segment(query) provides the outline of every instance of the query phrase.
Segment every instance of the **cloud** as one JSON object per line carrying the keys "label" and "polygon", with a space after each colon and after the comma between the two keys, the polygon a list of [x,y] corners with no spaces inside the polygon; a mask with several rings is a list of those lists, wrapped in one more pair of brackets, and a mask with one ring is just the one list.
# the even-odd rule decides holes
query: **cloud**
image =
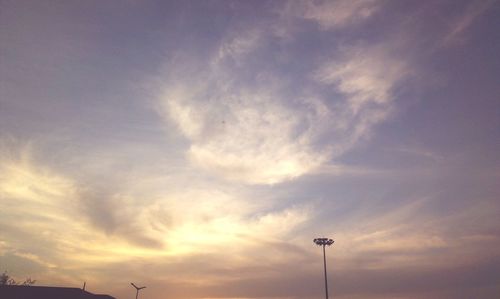
{"label": "cloud", "polygon": [[233,34],[227,37],[223,40],[221,44],[218,48],[218,52],[214,59],[214,66],[217,67],[217,63],[221,62],[223,60],[231,59],[237,63],[241,63],[240,59],[244,58],[247,54],[255,50],[259,45],[262,42],[263,34],[259,28],[255,27],[242,32],[236,30]]}
{"label": "cloud", "polygon": [[[409,200],[405,203],[379,212],[372,209],[369,213],[361,212],[357,215],[351,215],[348,223],[343,223],[342,227],[336,230],[336,254],[340,259],[337,263],[338,268],[346,270],[355,267],[362,269],[396,269],[404,266],[417,268],[423,271],[459,266],[468,266],[474,264],[480,264],[487,260],[498,258],[497,253],[493,250],[500,241],[498,234],[479,224],[475,224],[475,219],[487,219],[492,220],[498,208],[490,205],[491,211],[487,211],[483,206],[471,204],[465,211],[448,211],[442,214],[427,212],[434,211],[439,204],[437,195]],[[473,243],[469,240],[478,240]]]}
{"label": "cloud", "polygon": [[[103,269],[112,269],[114,264],[127,262],[139,256],[147,262],[177,259],[185,269],[192,267],[191,258],[201,254],[208,254],[218,259],[222,249],[228,256],[224,259],[236,267],[245,267],[248,261],[243,257],[254,251],[261,251],[265,244],[276,242],[286,236],[309,220],[311,210],[306,204],[277,209],[269,202],[249,199],[237,192],[231,193],[212,186],[198,185],[192,179],[188,188],[168,180],[179,178],[163,177],[159,179],[144,178],[146,183],[136,177],[124,188],[112,187],[103,190],[99,185],[87,184],[83,187],[73,179],[55,171],[37,160],[39,147],[19,144],[2,148],[0,163],[0,202],[4,208],[0,213],[0,235],[5,242],[0,243],[0,255],[4,258],[15,256],[19,263],[34,263],[42,270],[36,278],[40,281],[47,279],[72,283],[87,278],[96,279],[104,275]],[[230,278],[223,273],[218,277],[195,277],[176,278],[179,274],[174,272],[170,278],[174,281],[185,279],[191,282]],[[165,184],[176,188],[162,189]],[[70,269],[80,268],[77,274]]]}
{"label": "cloud", "polygon": [[[272,31],[266,32],[256,25],[256,29],[244,29],[240,35],[233,32],[218,45],[218,50],[203,57],[177,56],[166,67],[169,73],[163,81],[160,99],[161,113],[167,122],[174,125],[189,142],[187,156],[193,165],[223,178],[248,184],[275,184],[294,179],[315,170],[333,157],[338,157],[353,147],[361,139],[368,136],[375,125],[387,119],[393,108],[394,90],[410,73],[409,62],[395,54],[402,48],[394,45],[357,45],[341,48],[340,54],[332,54],[315,70],[303,73],[300,78],[291,76],[286,70],[287,66],[276,61],[272,50],[279,44]],[[302,57],[298,52],[294,58],[311,68],[319,63],[309,57]],[[273,68],[267,68],[262,61],[271,61]],[[331,92],[324,93],[325,86],[329,87]],[[298,89],[302,91],[295,93],[289,91]]]}
{"label": "cloud", "polygon": [[[58,219],[60,215],[68,211],[65,207],[69,207],[73,205],[72,199],[77,192],[75,183],[71,180],[63,176],[53,173],[50,169],[44,168],[38,168],[32,164],[32,144],[20,145],[20,149],[16,150],[8,144],[2,140],[0,142],[0,152],[2,155],[0,162],[0,195],[6,206],[11,209],[11,212],[20,211],[24,208],[32,207],[36,209],[29,211],[37,213],[44,210],[44,216],[47,220],[51,217]],[[37,211],[36,208],[41,209]]]}
{"label": "cloud", "polygon": [[123,208],[104,197],[91,197],[82,193],[82,186],[72,178],[58,172],[37,160],[37,144],[29,143],[13,142],[1,140],[0,179],[0,202],[4,208],[0,213],[1,232],[13,254],[46,265],[56,265],[48,268],[60,268],[71,267],[81,263],[79,257],[90,263],[97,258],[101,260],[121,258],[111,252],[118,252],[125,247],[134,248],[126,243],[130,242],[145,246],[154,247],[152,241],[136,226],[137,222],[131,217],[119,217],[124,211],[130,216],[128,208]]}
{"label": "cloud", "polygon": [[378,177],[391,175],[394,171],[387,170],[366,168],[339,164],[324,164],[311,173],[313,175],[323,175],[343,177],[352,177],[367,176]]}
{"label": "cloud", "polygon": [[333,111],[335,117],[334,125],[344,138],[344,142],[338,142],[335,151],[336,155],[340,155],[357,143],[359,139],[368,136],[375,125],[387,119],[392,114],[395,87],[410,74],[408,62],[394,53],[392,46],[383,45],[358,46],[346,47],[339,56],[327,61],[315,71],[314,78],[317,82],[330,86],[337,92],[343,95],[343,101],[337,104]]}
{"label": "cloud", "polygon": [[445,157],[432,151],[422,147],[413,145],[413,146],[400,147],[387,149],[389,151],[402,154],[411,157],[422,158],[420,159],[431,161],[437,163],[442,163],[445,159]]}
{"label": "cloud", "polygon": [[313,21],[318,23],[322,29],[326,30],[337,29],[360,22],[369,18],[378,10],[383,3],[382,1],[367,0],[337,0],[335,1],[312,1],[290,2],[289,4],[288,11],[290,11],[297,16],[309,20]]}
{"label": "cloud", "polygon": [[356,47],[350,47],[344,50],[343,57],[331,61],[324,64],[316,73],[316,79],[322,83],[335,85],[340,92],[348,96],[347,100],[353,112],[356,113],[363,107],[365,107],[372,103],[381,105],[386,104],[393,99],[392,90],[396,83],[408,74],[408,68],[407,63],[401,59],[396,58],[388,46],[358,46]]}
{"label": "cloud", "polygon": [[161,205],[167,206],[172,215],[171,226],[167,233],[168,237],[165,241],[171,249],[179,255],[196,254],[202,247],[205,253],[215,253],[233,243],[240,243],[240,249],[235,248],[226,250],[234,253],[257,246],[264,240],[278,240],[289,233],[308,220],[311,212],[307,205],[303,205],[277,210],[269,210],[270,203],[259,203],[243,198],[234,197],[216,190],[189,190],[173,194],[162,200]]}
{"label": "cloud", "polygon": [[205,77],[194,74],[186,75],[185,82],[179,86],[167,86],[162,98],[164,113],[180,130],[190,142],[188,156],[195,165],[231,180],[236,180],[251,184],[272,184],[295,178],[313,169],[327,159],[327,152],[315,149],[313,145],[321,133],[322,120],[326,118],[328,113],[320,103],[301,98],[287,99],[280,91],[279,83],[275,85],[272,77],[267,77],[253,87],[243,82],[239,82],[235,76],[232,80],[225,79],[237,75],[230,69],[219,68]]}
{"label": "cloud", "polygon": [[[409,10],[396,3],[386,5],[383,19],[374,19],[386,1],[289,2],[282,18],[261,9],[285,3],[228,5],[214,2],[194,10],[192,4],[171,3],[161,9],[155,5],[141,5],[104,19],[85,22],[85,17],[97,15],[68,7],[55,10],[90,25],[88,36],[106,47],[96,47],[86,58],[68,66],[68,71],[83,61],[92,71],[73,77],[64,72],[44,82],[13,76],[14,95],[32,81],[40,88],[57,84],[58,89],[42,88],[46,99],[18,97],[20,105],[8,106],[1,120],[9,131],[38,139],[38,143],[14,144],[0,150],[0,265],[9,264],[47,285],[80,285],[82,280],[106,293],[123,292],[116,297],[128,298],[132,293],[129,281],[147,284],[146,296],[153,298],[323,298],[322,251],[311,242],[313,237],[325,235],[337,240],[327,253],[333,296],[348,298],[380,297],[488,298],[499,292],[474,294],[478,289],[498,286],[499,213],[493,172],[476,163],[477,152],[452,158],[428,151],[434,146],[398,146],[387,155],[385,141],[397,140],[422,117],[448,123],[440,117],[448,100],[432,103],[433,112],[411,105],[412,117],[396,122],[397,128],[384,127],[388,134],[364,148],[353,150],[398,108],[407,84],[418,65],[409,56],[420,56],[423,68],[435,62],[428,48],[443,31],[435,25],[450,18],[435,18],[437,5],[412,4]],[[117,72],[137,77],[156,68],[162,50],[171,55],[157,92],[131,92],[130,85]],[[143,104],[150,96],[159,101],[161,119]],[[72,88],[82,82],[95,80],[97,98],[85,88]],[[422,135],[429,128],[423,126],[408,137],[435,142]],[[472,21],[464,21],[453,38],[460,38]],[[52,20],[40,11],[31,9],[29,16]],[[109,60],[125,47],[127,59]],[[55,117],[34,112],[49,106]],[[118,25],[131,18],[132,31]],[[438,67],[446,69],[447,61],[440,59]],[[128,33],[139,39],[130,44]],[[418,95],[436,93],[419,89]],[[170,17],[156,11],[169,11]]]}
{"label": "cloud", "polygon": [[468,5],[465,12],[461,16],[457,18],[452,22],[448,31],[446,35],[442,41],[442,45],[447,45],[458,42],[461,40],[464,33],[474,22],[477,18],[489,9],[496,1],[494,0],[487,0],[483,1],[471,1]]}

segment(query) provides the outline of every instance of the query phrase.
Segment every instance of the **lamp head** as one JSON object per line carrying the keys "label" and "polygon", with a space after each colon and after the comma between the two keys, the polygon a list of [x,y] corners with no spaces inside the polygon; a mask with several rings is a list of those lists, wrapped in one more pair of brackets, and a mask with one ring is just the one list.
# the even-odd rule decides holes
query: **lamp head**
{"label": "lamp head", "polygon": [[334,242],[334,240],[327,238],[315,238],[313,241],[316,245],[321,246],[329,246],[333,244]]}

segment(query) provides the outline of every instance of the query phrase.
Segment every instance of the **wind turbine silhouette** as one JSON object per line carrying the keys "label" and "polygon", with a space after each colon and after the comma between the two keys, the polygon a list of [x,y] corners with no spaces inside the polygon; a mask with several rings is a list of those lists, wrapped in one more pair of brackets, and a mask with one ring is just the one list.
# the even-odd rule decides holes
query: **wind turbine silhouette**
{"label": "wind turbine silhouette", "polygon": [[146,288],[146,286],[140,287],[138,287],[133,283],[130,284],[136,289],[136,299],[138,298],[138,295],[139,291],[145,288]]}

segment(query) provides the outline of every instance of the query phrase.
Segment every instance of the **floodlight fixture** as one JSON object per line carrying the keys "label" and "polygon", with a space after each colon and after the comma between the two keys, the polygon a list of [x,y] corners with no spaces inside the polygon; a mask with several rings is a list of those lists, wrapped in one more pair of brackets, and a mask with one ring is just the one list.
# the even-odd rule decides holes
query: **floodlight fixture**
{"label": "floodlight fixture", "polygon": [[321,246],[323,247],[323,251],[324,269],[325,289],[326,299],[328,299],[329,298],[328,291],[327,274],[326,265],[326,256],[325,247],[327,246],[331,246],[334,242],[334,240],[327,238],[315,238],[313,241],[316,245]]}
{"label": "floodlight fixture", "polygon": [[329,246],[333,244],[334,242],[334,240],[327,238],[317,238],[312,241],[317,245],[322,246]]}

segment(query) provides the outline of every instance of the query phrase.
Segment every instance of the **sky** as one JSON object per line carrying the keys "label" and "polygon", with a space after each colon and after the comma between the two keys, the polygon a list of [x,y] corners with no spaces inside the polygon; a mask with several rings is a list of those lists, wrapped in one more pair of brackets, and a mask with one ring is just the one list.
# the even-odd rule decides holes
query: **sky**
{"label": "sky", "polygon": [[419,1],[373,0],[301,1],[58,1],[0,0],[0,269],[19,280],[30,277],[40,285],[82,287],[84,280],[89,291],[127,299],[136,296],[130,282],[147,286],[139,297],[154,299],[286,299],[324,299],[322,250],[311,241],[320,236],[336,240],[326,251],[330,296],[334,298],[496,298],[500,292],[500,36],[500,1],[446,0]]}

